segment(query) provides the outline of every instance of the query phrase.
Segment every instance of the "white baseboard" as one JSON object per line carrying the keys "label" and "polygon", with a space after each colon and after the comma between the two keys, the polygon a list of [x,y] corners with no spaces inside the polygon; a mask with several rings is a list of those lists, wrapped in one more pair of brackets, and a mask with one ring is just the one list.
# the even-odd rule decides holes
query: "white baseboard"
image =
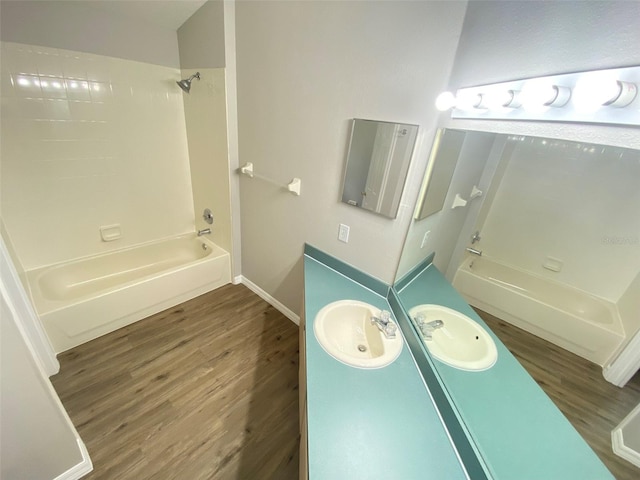
{"label": "white baseboard", "polygon": [[[628,424],[635,420],[640,414],[640,403],[612,432],[612,449],[615,454],[630,462],[640,468],[640,451],[637,451],[625,444],[624,437],[624,430],[627,429]],[[629,429],[633,428],[632,425]]]}
{"label": "white baseboard", "polygon": [[82,456],[82,461],[56,477],[54,480],[77,480],[84,476],[93,470],[93,466],[86,448],[82,440],[78,437],[76,440],[78,444],[78,447]]}
{"label": "white baseboard", "polygon": [[275,308],[297,325],[300,323],[300,317],[287,307],[265,291],[242,275],[234,277],[233,284],[241,283],[243,284],[252,291]]}

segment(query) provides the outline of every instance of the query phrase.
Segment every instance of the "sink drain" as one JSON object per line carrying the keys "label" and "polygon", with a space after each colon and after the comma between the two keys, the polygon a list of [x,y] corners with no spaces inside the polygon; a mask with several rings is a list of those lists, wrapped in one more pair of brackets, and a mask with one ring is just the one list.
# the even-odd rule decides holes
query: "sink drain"
{"label": "sink drain", "polygon": [[359,346],[357,347],[360,352],[365,352],[367,351],[367,347],[365,345],[359,344],[361,345],[357,345]]}

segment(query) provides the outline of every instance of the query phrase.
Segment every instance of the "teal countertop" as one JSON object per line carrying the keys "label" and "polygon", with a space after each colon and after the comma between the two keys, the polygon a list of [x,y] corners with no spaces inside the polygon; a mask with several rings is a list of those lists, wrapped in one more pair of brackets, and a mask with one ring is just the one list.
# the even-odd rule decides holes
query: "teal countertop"
{"label": "teal countertop", "polygon": [[341,299],[353,299],[369,303],[381,309],[391,310],[385,296],[371,290],[306,254],[304,258],[306,339],[308,463],[310,480],[352,480],[356,479],[413,480],[452,480],[468,478],[432,398],[406,343],[400,355],[392,364],[380,369],[359,369],[348,366],[338,361],[325,352],[315,338],[313,322],[318,311],[327,304]]}
{"label": "teal countertop", "polygon": [[[438,373],[455,404],[462,420],[475,440],[476,446],[495,479],[541,480],[587,480],[614,479],[610,473],[587,444],[539,386],[495,335],[434,266],[429,266],[418,274],[397,293],[405,311],[419,304],[439,304],[459,311],[475,320],[486,329],[495,341],[498,351],[498,362],[487,371],[471,372],[459,370],[433,359]],[[421,345],[423,354],[427,355],[425,346]]]}

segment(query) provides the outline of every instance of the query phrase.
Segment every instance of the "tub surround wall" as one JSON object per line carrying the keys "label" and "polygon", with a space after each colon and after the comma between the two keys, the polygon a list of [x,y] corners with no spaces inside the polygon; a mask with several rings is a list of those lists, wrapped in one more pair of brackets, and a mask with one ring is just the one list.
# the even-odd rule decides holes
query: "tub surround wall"
{"label": "tub surround wall", "polygon": [[[75,258],[93,255],[192,231],[194,218],[182,92],[175,84],[181,75],[178,69],[116,58],[21,44],[2,42],[2,195],[3,217],[21,263],[26,270]],[[101,242],[99,227],[113,224],[121,225],[122,239],[111,242]]]}
{"label": "tub surround wall", "polygon": [[[212,228],[210,239],[230,253],[232,249],[231,216],[229,175],[230,168],[228,159],[225,90],[225,73],[223,68],[182,69],[182,78],[187,78],[197,71],[202,75],[200,81],[193,80],[191,92],[183,95],[188,140],[191,181],[196,229]],[[215,222],[211,225],[204,221],[202,214],[205,208],[211,209]]]}
{"label": "tub surround wall", "polygon": [[[295,312],[300,312],[303,274],[300,257],[305,240],[388,283],[393,279],[435,131],[436,119],[433,100],[446,83],[462,22],[466,2],[237,2],[236,23],[240,163],[253,162],[255,171],[284,185],[294,177],[302,179],[302,195],[296,198],[281,188],[257,179],[241,178],[243,275]],[[420,132],[397,220],[391,220],[340,203],[340,191],[352,118],[359,118],[419,124]],[[338,242],[337,235],[340,222],[351,226],[349,244]]]}
{"label": "tub surround wall", "polygon": [[240,241],[240,222],[239,180],[236,171],[238,167],[235,62],[235,3],[209,0],[188,19],[177,31],[183,79],[198,71],[202,74],[202,81],[194,81],[190,94],[183,95],[187,128],[196,229],[209,228],[202,218],[203,208],[211,208],[214,216],[212,239],[231,254],[232,276],[235,280],[241,278]]}
{"label": "tub surround wall", "polygon": [[[640,176],[640,151],[531,138],[522,141],[514,139],[508,141],[517,144],[512,153],[484,224],[479,227],[482,237],[478,248],[498,261],[571,286],[616,303],[640,270],[640,217],[637,212],[640,201],[640,191],[637,187]],[[556,272],[542,266],[552,261],[548,257],[562,261],[561,271]]]}

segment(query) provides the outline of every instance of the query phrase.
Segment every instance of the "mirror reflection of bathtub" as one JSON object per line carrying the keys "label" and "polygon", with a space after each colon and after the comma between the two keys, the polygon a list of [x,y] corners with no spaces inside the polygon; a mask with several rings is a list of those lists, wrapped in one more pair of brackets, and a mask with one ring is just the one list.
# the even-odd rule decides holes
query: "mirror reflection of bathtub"
{"label": "mirror reflection of bathtub", "polygon": [[190,234],[70,262],[37,269],[26,272],[29,290],[43,325],[56,354],[69,349],[230,282],[230,257],[228,253],[207,239]]}
{"label": "mirror reflection of bathtub", "polygon": [[[412,222],[397,273],[401,277],[431,252],[435,252],[435,264],[472,305],[600,365],[607,380],[621,387],[625,382],[616,363],[635,334],[640,334],[640,278],[638,229],[640,225],[637,209],[640,201],[637,179],[640,174],[640,151],[621,147],[518,135],[465,131],[462,149],[454,142],[448,147],[459,156],[443,210],[425,219]],[[470,201],[474,184],[484,193],[461,208],[451,208],[456,194]],[[471,248],[477,253],[468,257]]]}
{"label": "mirror reflection of bathtub", "polygon": [[616,304],[572,287],[515,267],[503,264],[488,257],[466,256],[458,269],[452,284],[471,305],[549,341],[602,366],[610,359],[624,340],[624,330]]}

